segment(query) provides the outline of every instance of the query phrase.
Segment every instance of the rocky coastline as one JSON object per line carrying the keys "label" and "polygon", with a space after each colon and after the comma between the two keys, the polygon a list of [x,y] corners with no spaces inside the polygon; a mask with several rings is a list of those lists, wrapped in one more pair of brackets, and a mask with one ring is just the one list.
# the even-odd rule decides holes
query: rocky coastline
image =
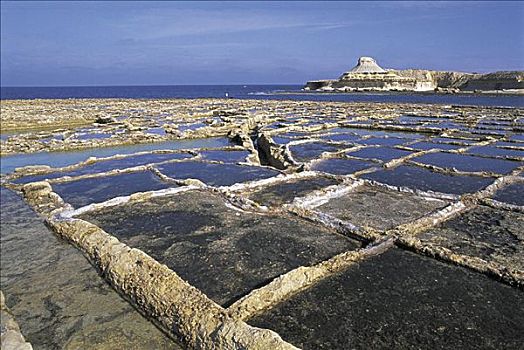
{"label": "rocky coastline", "polygon": [[381,68],[372,57],[361,57],[355,67],[341,75],[338,79],[308,81],[303,88],[305,91],[328,92],[402,92],[469,93],[496,94],[500,93],[509,94],[524,94],[524,71],[503,71],[484,74],[447,71],[438,71],[419,69],[398,70]]}

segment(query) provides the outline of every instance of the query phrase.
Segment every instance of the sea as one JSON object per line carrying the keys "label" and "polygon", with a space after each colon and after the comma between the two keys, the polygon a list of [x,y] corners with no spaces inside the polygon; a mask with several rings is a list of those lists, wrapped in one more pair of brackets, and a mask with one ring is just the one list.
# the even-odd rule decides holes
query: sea
{"label": "sea", "polygon": [[244,99],[283,100],[352,102],[420,103],[427,104],[460,105],[515,107],[524,107],[524,95],[482,94],[447,94],[390,92],[384,93],[341,93],[311,92],[301,91],[302,85],[164,85],[162,86],[102,86],[56,87],[0,87],[0,96],[1,100],[20,99],[58,99],[81,98],[119,98],[144,99],[177,98],[222,98],[226,97]]}

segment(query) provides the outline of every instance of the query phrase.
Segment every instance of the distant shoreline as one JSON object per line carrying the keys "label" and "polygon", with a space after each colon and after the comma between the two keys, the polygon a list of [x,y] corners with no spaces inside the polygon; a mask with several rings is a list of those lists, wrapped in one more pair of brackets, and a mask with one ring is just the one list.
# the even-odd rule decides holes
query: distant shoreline
{"label": "distant shoreline", "polygon": [[291,95],[298,95],[309,94],[313,95],[317,94],[328,95],[395,95],[501,95],[524,96],[524,89],[519,90],[500,90],[478,91],[443,92],[443,91],[368,91],[325,91],[317,90],[309,91],[303,90],[298,92],[292,91],[273,92],[272,94]]}

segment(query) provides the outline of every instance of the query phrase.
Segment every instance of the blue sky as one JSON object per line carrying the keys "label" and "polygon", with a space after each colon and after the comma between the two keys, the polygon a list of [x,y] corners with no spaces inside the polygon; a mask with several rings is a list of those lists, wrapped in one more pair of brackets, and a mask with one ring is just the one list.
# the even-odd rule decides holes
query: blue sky
{"label": "blue sky", "polygon": [[141,85],[188,84],[240,84],[303,83],[308,80],[336,77],[353,66],[360,55],[374,56],[384,68],[425,68],[429,69],[486,72],[500,70],[524,70],[524,2],[207,2],[2,2],[1,7],[1,86]]}

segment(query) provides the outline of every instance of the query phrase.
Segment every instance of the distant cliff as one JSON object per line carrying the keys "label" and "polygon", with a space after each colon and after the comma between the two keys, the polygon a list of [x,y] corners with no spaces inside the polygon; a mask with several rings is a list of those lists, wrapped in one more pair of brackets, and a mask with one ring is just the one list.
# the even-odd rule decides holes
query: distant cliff
{"label": "distant cliff", "polygon": [[503,91],[519,93],[524,93],[524,71],[517,71],[499,72],[484,74],[467,73],[447,71],[436,71],[416,69],[402,70],[382,69],[372,57],[361,57],[356,66],[349,71],[342,74],[338,79],[310,81],[304,86],[304,90],[331,91],[340,91],[344,92],[359,91],[430,91],[453,92],[498,92]]}

